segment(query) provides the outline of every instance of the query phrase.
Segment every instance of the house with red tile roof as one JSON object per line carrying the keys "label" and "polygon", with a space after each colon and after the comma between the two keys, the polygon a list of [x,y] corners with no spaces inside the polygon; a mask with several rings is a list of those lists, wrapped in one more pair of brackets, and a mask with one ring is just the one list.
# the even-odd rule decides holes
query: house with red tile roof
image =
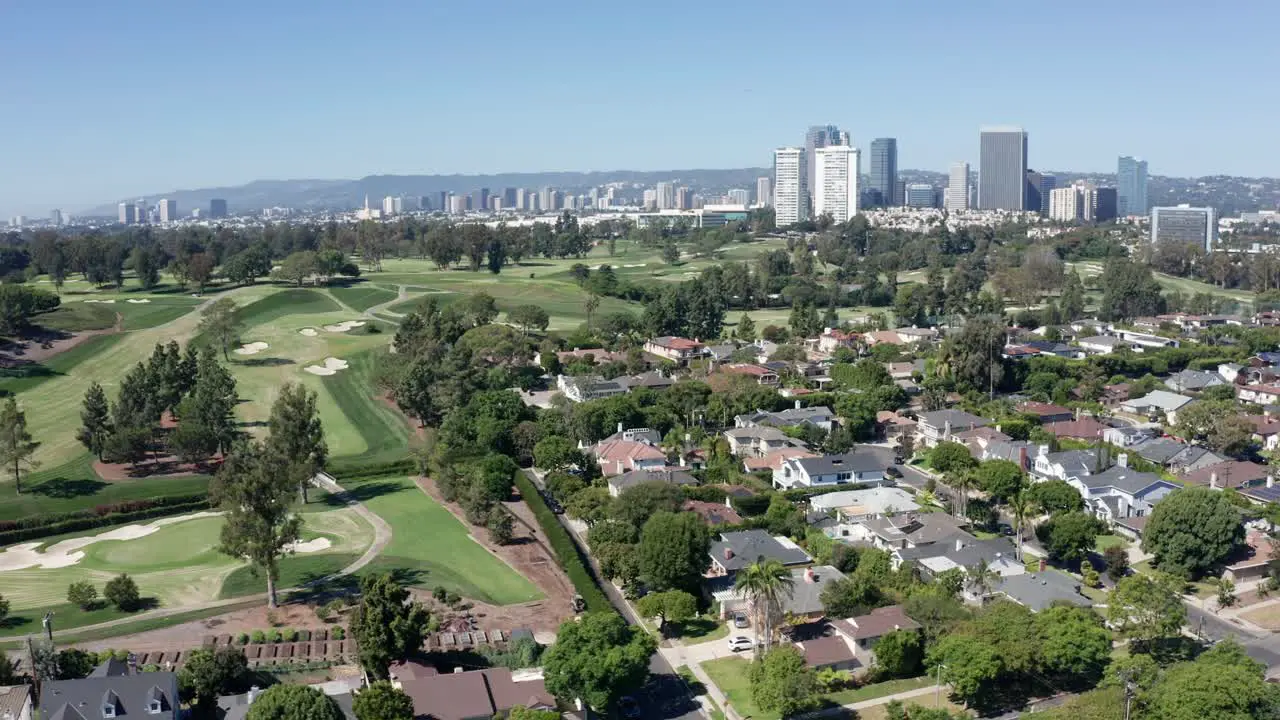
{"label": "house with red tile roof", "polygon": [[1043,426],[1045,430],[1056,437],[1086,440],[1096,440],[1102,437],[1109,427],[1092,418],[1085,415],[1078,419],[1049,423]]}
{"label": "house with red tile roof", "polygon": [[591,448],[590,453],[595,459],[603,475],[608,476],[617,475],[637,470],[660,469],[666,465],[666,456],[659,448],[644,442],[620,439],[616,440],[611,439],[602,441]]}
{"label": "house with red tile roof", "polygon": [[1016,409],[1021,413],[1033,416],[1042,423],[1049,423],[1074,420],[1074,412],[1068,408],[1053,404],[1035,401],[1026,401],[1018,405]]}
{"label": "house with red tile roof", "polygon": [[669,361],[682,365],[686,364],[691,360],[705,357],[708,353],[706,346],[698,341],[685,338],[668,336],[649,339],[643,347],[643,351]]}

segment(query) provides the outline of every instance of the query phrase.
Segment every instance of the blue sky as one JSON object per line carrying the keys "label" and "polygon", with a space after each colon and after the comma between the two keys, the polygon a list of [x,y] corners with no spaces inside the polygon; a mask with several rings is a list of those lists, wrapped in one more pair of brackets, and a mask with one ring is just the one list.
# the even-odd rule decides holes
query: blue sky
{"label": "blue sky", "polygon": [[1030,165],[1043,169],[1112,170],[1118,153],[1147,157],[1153,174],[1280,174],[1273,68],[1280,67],[1279,3],[1252,0],[1215,7],[1186,0],[1051,3],[989,0],[892,2],[651,1],[638,3],[489,1],[343,2],[320,0],[185,2],[61,0],[0,3],[0,213],[43,213],[50,207],[77,208],[139,195],[273,178],[353,178],[376,173],[483,173],[504,171],[646,169],[768,165],[772,147],[800,142],[806,125],[831,122],[849,130],[864,152],[874,136],[898,137],[901,167],[943,170],[954,160],[976,161],[980,124],[1022,124],[1030,133]]}

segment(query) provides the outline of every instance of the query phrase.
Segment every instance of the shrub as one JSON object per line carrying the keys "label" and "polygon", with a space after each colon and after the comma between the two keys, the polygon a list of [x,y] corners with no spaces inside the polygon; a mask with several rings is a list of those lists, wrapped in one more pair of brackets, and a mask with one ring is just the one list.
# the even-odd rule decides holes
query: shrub
{"label": "shrub", "polygon": [[273,644],[282,642],[283,638],[283,635],[281,631],[276,628],[269,633],[268,637],[268,641]]}
{"label": "shrub", "polygon": [[100,505],[91,509],[62,513],[37,514],[11,521],[0,521],[0,547],[18,542],[158,517],[188,513],[210,508],[207,493],[181,495]]}
{"label": "shrub", "polygon": [[138,587],[134,580],[126,574],[121,574],[107,583],[103,594],[106,600],[125,612],[132,612],[138,609],[141,603],[141,599]]}
{"label": "shrub", "polygon": [[248,644],[250,638],[247,633],[242,632],[237,635],[236,642],[237,644],[244,645]]}
{"label": "shrub", "polygon": [[266,636],[263,630],[254,630],[251,635],[250,642],[254,644],[262,644],[266,642]]}
{"label": "shrub", "polygon": [[327,605],[323,605],[315,608],[314,611],[318,619],[326,623],[330,622],[332,618],[332,613]]}
{"label": "shrub", "polygon": [[346,631],[342,626],[335,626],[330,632],[330,639],[340,641],[345,639]]}
{"label": "shrub", "polygon": [[335,599],[326,604],[325,607],[332,615],[337,616],[345,609],[345,602],[340,599]]}
{"label": "shrub", "polygon": [[447,590],[442,586],[437,585],[433,590],[432,595],[434,599],[440,602],[445,602],[447,595]]}
{"label": "shrub", "polygon": [[584,600],[589,611],[613,611],[612,606],[597,584],[577,546],[524,473],[515,473],[514,480],[521,495],[532,510],[539,525],[549,542],[559,561],[578,593]]}
{"label": "shrub", "polygon": [[451,591],[447,593],[445,603],[452,607],[456,608],[462,601],[461,597],[456,593]]}
{"label": "shrub", "polygon": [[67,596],[68,601],[86,611],[90,610],[96,603],[98,596],[97,591],[93,584],[87,581],[78,581],[70,584]]}
{"label": "shrub", "polygon": [[283,641],[288,642],[296,642],[298,638],[298,632],[294,629],[285,629],[282,633]]}

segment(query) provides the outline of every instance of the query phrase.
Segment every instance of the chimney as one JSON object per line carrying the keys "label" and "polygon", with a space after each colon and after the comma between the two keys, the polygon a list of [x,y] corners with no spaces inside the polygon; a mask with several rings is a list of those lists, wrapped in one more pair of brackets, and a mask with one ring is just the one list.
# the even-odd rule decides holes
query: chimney
{"label": "chimney", "polygon": [[1216,472],[1211,472],[1210,477],[1210,489],[1219,489],[1218,476]]}
{"label": "chimney", "polygon": [[1048,454],[1049,450],[1049,445],[1038,445],[1038,456],[1044,456]]}
{"label": "chimney", "polygon": [[958,537],[955,542],[955,550],[958,551],[962,550],[964,546],[963,540]]}
{"label": "chimney", "polygon": [[951,429],[952,427],[949,418],[944,424],[944,432],[942,438],[944,440],[949,440],[952,434]]}
{"label": "chimney", "polygon": [[257,697],[260,692],[259,686],[255,685],[248,690],[247,697],[247,704],[251,705]]}
{"label": "chimney", "polygon": [[798,399],[794,401],[794,409],[798,410],[801,409],[801,401]]}
{"label": "chimney", "polygon": [[1268,474],[1266,478],[1266,487],[1271,489],[1274,485],[1274,477],[1272,474]]}
{"label": "chimney", "polygon": [[1038,568],[1039,572],[1045,572],[1047,568],[1047,562],[1045,558],[1040,558],[1038,564]]}
{"label": "chimney", "polygon": [[1020,467],[1025,471],[1028,467],[1027,448],[1024,446],[1020,446],[1018,455]]}
{"label": "chimney", "polygon": [[623,474],[625,471],[624,464],[622,460],[616,460],[616,474]]}
{"label": "chimney", "polygon": [[1120,453],[1117,457],[1117,464],[1119,467],[1126,468],[1128,467],[1128,458],[1127,453]]}
{"label": "chimney", "polygon": [[618,422],[617,425],[617,431],[618,433],[622,433],[624,429],[624,425],[622,422]]}

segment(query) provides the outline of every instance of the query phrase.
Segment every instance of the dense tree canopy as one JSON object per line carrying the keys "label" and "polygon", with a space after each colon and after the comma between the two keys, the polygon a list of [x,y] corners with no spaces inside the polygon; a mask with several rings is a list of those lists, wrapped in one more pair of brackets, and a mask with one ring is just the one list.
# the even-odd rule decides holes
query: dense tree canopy
{"label": "dense tree canopy", "polygon": [[1203,487],[1190,487],[1173,492],[1158,504],[1153,511],[1143,536],[1142,549],[1153,554],[1157,566],[1166,571],[1198,576],[1224,560],[1243,539],[1244,532],[1238,512],[1222,492]]}

